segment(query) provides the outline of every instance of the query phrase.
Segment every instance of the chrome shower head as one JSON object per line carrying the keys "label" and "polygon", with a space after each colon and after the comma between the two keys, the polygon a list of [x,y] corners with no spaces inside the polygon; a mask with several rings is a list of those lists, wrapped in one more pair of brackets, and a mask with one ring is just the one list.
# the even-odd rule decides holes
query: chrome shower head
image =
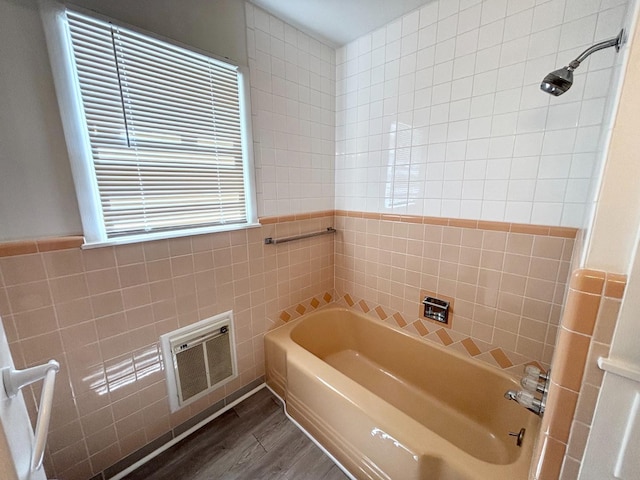
{"label": "chrome shower head", "polygon": [[559,96],[566,92],[573,84],[573,70],[568,67],[564,67],[554,71],[545,76],[540,86],[542,90],[554,96]]}
{"label": "chrome shower head", "polygon": [[591,54],[599,50],[613,46],[618,52],[624,38],[624,30],[621,30],[618,36],[612,39],[598,43],[590,47],[579,55],[576,59],[569,63],[569,65],[554,71],[545,76],[540,85],[541,90],[554,96],[559,96],[566,92],[573,84],[573,71]]}

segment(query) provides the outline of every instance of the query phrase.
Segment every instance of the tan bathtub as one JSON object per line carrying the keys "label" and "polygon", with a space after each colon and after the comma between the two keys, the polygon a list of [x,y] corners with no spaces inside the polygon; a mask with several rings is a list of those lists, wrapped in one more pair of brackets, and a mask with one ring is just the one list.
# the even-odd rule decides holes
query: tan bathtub
{"label": "tan bathtub", "polygon": [[[286,411],[358,479],[518,480],[527,478],[535,439],[539,428],[539,417],[503,397],[505,390],[520,387],[511,377],[448,350],[427,343],[356,312],[335,308],[312,313],[267,334],[265,338],[267,385],[285,401]],[[526,432],[522,446],[518,447],[508,432],[517,432],[524,427]]]}

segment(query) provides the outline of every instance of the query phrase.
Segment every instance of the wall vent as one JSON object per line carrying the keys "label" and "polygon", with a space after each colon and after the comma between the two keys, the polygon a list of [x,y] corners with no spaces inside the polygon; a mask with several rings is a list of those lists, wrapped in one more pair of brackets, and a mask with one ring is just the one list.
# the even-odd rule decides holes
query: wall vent
{"label": "wall vent", "polygon": [[237,377],[237,366],[233,328],[233,312],[229,311],[160,336],[160,341],[165,367],[170,408],[173,412],[196,400],[233,379]]}

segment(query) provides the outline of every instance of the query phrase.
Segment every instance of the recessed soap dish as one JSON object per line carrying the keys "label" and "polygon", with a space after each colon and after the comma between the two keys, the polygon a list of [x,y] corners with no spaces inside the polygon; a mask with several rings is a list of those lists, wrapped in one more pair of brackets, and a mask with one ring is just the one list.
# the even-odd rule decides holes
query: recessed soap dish
{"label": "recessed soap dish", "polygon": [[450,302],[433,297],[428,296],[423,300],[424,308],[424,316],[428,318],[444,324],[448,324],[449,310]]}

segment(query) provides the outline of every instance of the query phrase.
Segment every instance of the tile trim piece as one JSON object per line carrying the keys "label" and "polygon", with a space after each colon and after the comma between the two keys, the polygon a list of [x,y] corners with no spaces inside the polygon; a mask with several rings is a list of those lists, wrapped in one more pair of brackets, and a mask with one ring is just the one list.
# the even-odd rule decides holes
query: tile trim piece
{"label": "tile trim piece", "polygon": [[569,283],[570,288],[577,291],[590,294],[601,295],[605,283],[606,273],[602,271],[589,269],[577,269],[572,273]]}
{"label": "tile trim piece", "polygon": [[627,275],[623,274],[618,274],[608,273],[605,280],[604,297],[619,299],[623,298],[626,287],[627,281]]}
{"label": "tile trim piece", "polygon": [[305,220],[326,217],[330,216],[334,216],[334,210],[328,210],[324,211],[321,211],[281,216],[262,217],[258,220],[260,224],[264,225],[271,224],[287,222]]}
{"label": "tile trim piece", "polygon": [[76,236],[55,237],[39,239],[36,241],[39,252],[45,252],[76,248],[80,248],[84,243],[84,237],[80,235]]}
{"label": "tile trim piece", "polygon": [[476,229],[508,232],[567,238],[572,239],[576,238],[578,232],[577,228],[553,226],[534,225],[502,222],[479,221],[454,218],[383,214],[377,213],[336,210],[334,215],[357,218],[401,222],[408,223]]}
{"label": "tile trim piece", "polygon": [[36,253],[40,253],[67,249],[80,248],[84,242],[84,236],[76,235],[78,236],[70,236],[46,238],[31,240],[4,242],[0,243],[0,257],[5,257],[22,255]]}
{"label": "tile trim piece", "polygon": [[[570,276],[568,295],[565,301],[565,310],[562,317],[557,342],[548,401],[552,409],[543,418],[542,428],[538,438],[538,443],[553,442],[563,448],[562,455],[549,455],[540,451],[534,459],[539,471],[546,468],[553,472],[560,472],[563,465],[570,461],[580,462],[584,453],[584,446],[578,447],[573,444],[572,433],[575,425],[580,423],[576,418],[589,368],[595,368],[591,359],[598,322],[601,321],[603,298],[620,303],[624,293],[627,281],[627,275],[588,269],[577,269]],[[554,402],[562,402],[564,409],[562,419],[557,418],[557,413],[552,412]],[[570,447],[575,447],[573,455],[568,454]],[[539,476],[537,480],[546,480],[547,477]]]}
{"label": "tile trim piece", "polygon": [[[567,238],[571,239],[576,237],[578,229],[566,227],[532,225],[503,222],[494,222],[460,219],[454,218],[383,214],[377,213],[337,210],[320,211],[283,216],[263,217],[258,220],[261,225],[266,225],[334,216],[343,216],[347,217],[402,222],[406,223],[445,226],[485,230],[501,231],[513,233],[520,233]],[[84,243],[84,237],[80,235],[67,236],[5,242],[0,242],[0,257],[4,257],[46,252],[67,249],[80,248]]]}
{"label": "tile trim piece", "polygon": [[559,385],[554,385],[555,388],[550,389],[544,414],[550,416],[547,420],[548,424],[547,434],[556,440],[566,444],[568,443],[571,427],[575,415],[577,404],[578,394]]}
{"label": "tile trim piece", "polygon": [[10,242],[5,242],[0,245],[0,257],[4,257],[38,253],[37,245],[36,241],[14,241]]}
{"label": "tile trim piece", "polygon": [[411,215],[402,215],[368,212],[340,210],[331,210],[284,216],[262,217],[258,221],[263,225],[324,217],[333,215],[354,218],[400,222],[405,223],[421,224],[496,231],[558,237],[572,239],[577,237],[578,228],[523,224],[504,222],[496,222],[443,217],[435,217]]}
{"label": "tile trim piece", "polygon": [[[591,340],[591,336],[572,331],[568,329],[563,325],[558,333],[558,339],[556,345],[556,349],[559,353],[554,359],[554,366],[552,373],[551,380],[558,385],[565,388],[573,391],[579,394],[582,383]],[[563,324],[566,320],[567,319],[563,319]]]}
{"label": "tile trim piece", "polygon": [[601,294],[592,294],[570,288],[565,301],[562,328],[572,332],[584,335],[592,336],[593,334],[602,298]]}
{"label": "tile trim piece", "polygon": [[562,465],[562,459],[564,458],[566,451],[566,445],[552,437],[546,436],[542,441],[542,450],[544,454],[537,470],[538,475],[535,477],[539,480],[546,480],[559,479]]}

